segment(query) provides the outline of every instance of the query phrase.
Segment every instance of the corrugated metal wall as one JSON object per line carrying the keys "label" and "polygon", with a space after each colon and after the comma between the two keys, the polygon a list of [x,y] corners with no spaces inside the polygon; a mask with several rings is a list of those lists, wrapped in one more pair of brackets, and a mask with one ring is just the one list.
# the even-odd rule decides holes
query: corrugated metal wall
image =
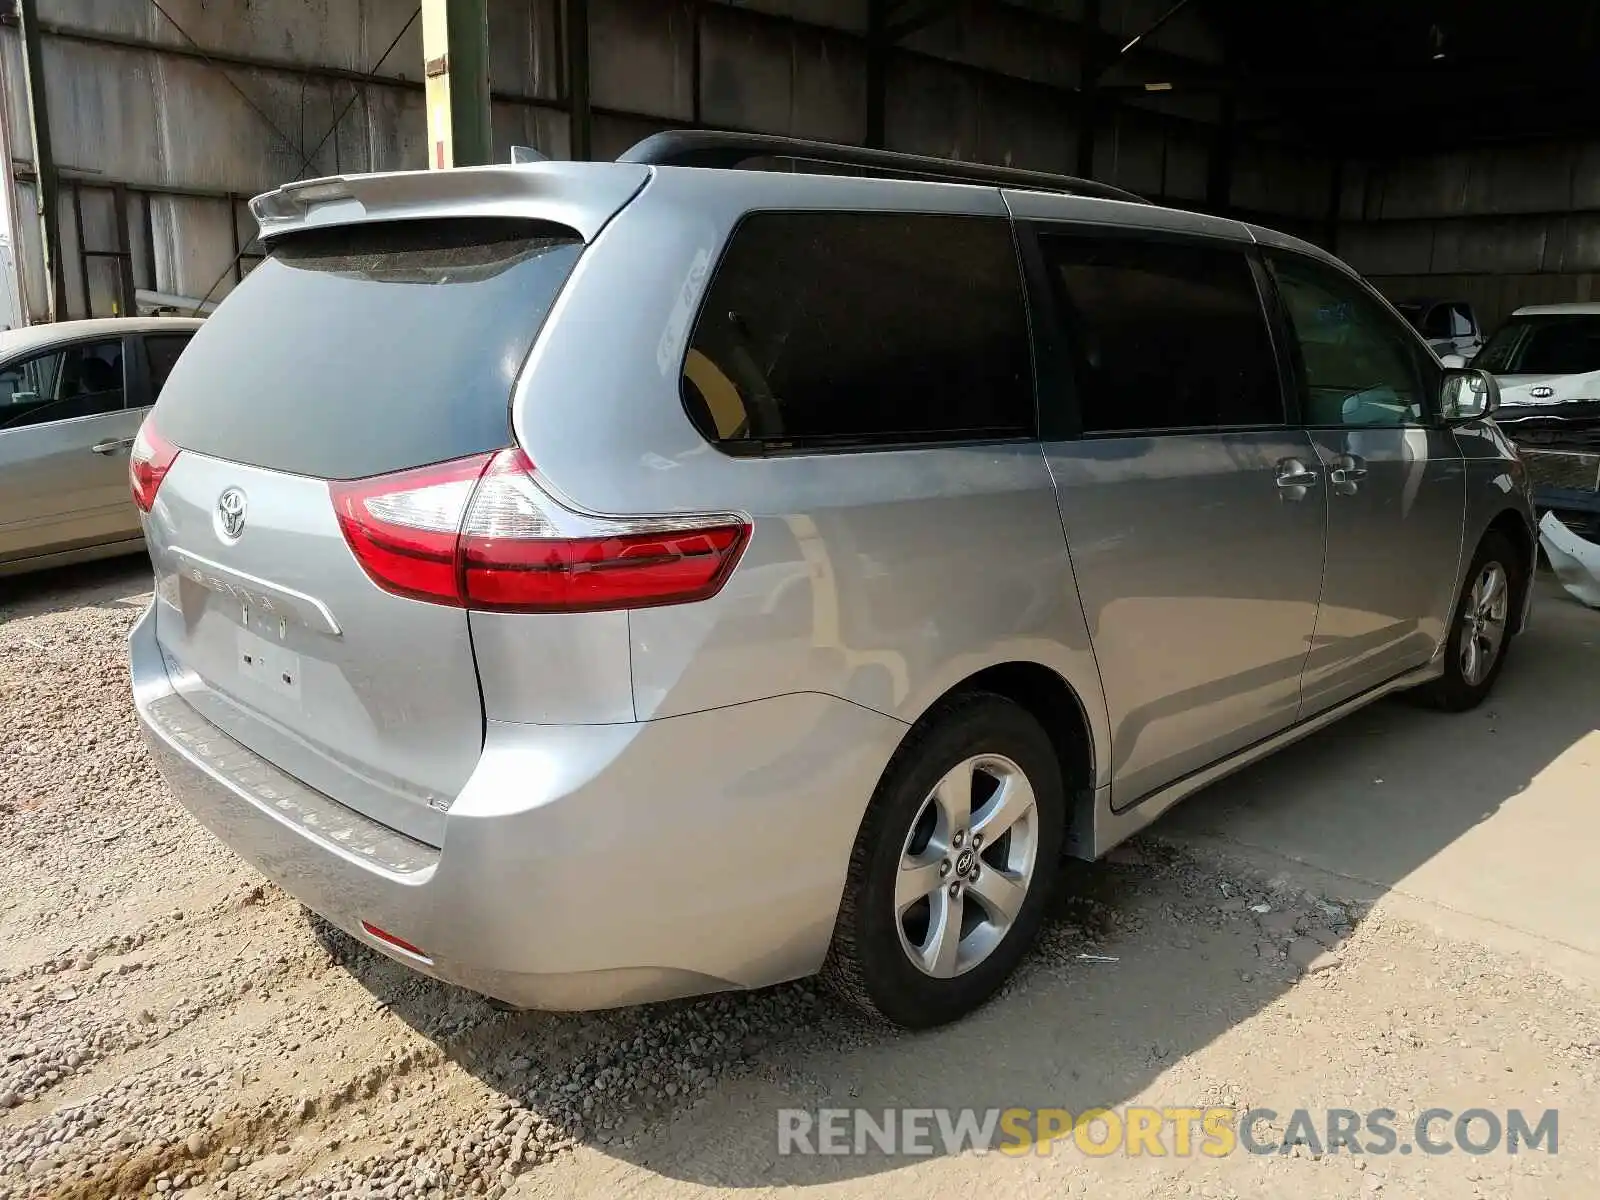
{"label": "corrugated metal wall", "polygon": [[[42,72],[61,187],[63,316],[110,315],[118,299],[117,260],[100,256],[81,263],[77,248],[130,251],[137,286],[182,295],[224,295],[251,260],[233,261],[255,234],[247,198],[289,179],[338,172],[425,167],[426,130],[421,87],[422,48],[415,0],[160,0],[160,10],[148,0],[40,0]],[[493,74],[501,96],[493,115],[499,144],[534,141],[565,149],[565,115],[552,109],[556,95],[554,0],[492,0]],[[0,27],[5,129],[17,182],[18,244],[29,313],[37,320],[45,313],[45,283],[19,30]],[[403,29],[404,33],[370,81],[365,76]],[[116,208],[121,203],[128,243],[119,244]]]}
{"label": "corrugated metal wall", "polygon": [[[590,0],[595,157],[611,157],[655,129],[694,124],[859,143],[867,138],[867,0],[747,0],[739,4],[695,3],[691,0]],[[906,37],[887,61],[884,141],[890,149],[1072,172],[1077,161],[1078,109],[1073,94],[1082,73],[1080,50],[1062,24],[1019,4],[968,5]],[[1097,140],[1096,175],[1147,192],[1197,199],[1203,196],[1211,104],[1201,99],[1197,111],[1162,113],[1152,108],[1109,114]],[[1215,48],[1201,25],[1176,21],[1155,40],[1195,58],[1215,56]],[[1107,30],[1144,29],[1164,11],[1160,2],[1106,3]]]}
{"label": "corrugated metal wall", "polygon": [[1392,296],[1436,296],[1472,301],[1485,325],[1491,329],[1520,304],[1596,299],[1600,267],[1600,142],[1549,142],[1410,157],[1405,160],[1357,166],[1346,173],[1338,252]]}
{"label": "corrugated metal wall", "polygon": [[[420,28],[412,0],[39,0],[44,79],[61,190],[63,313],[107,315],[117,303],[123,261],[105,255],[81,259],[77,248],[124,252],[137,288],[219,299],[252,264],[248,196],[298,176],[426,166]],[[868,0],[589,0],[591,155],[610,158],[655,129],[697,124],[861,143],[868,138]],[[1082,9],[1053,0],[966,5],[906,36],[884,61],[883,141],[894,149],[1071,172],[1077,165],[1083,39],[1042,11],[1078,18]],[[496,154],[519,142],[565,158],[572,142],[564,76],[563,0],[491,0],[491,64]],[[1097,128],[1094,162],[1098,177],[1182,204],[1204,201],[1218,109],[1216,98],[1170,92],[1107,108]],[[1232,201],[1297,232],[1315,233],[1326,219],[1330,173],[1328,163],[1289,146],[1245,143],[1236,153]],[[45,293],[20,38],[15,23],[0,26],[6,134],[17,180],[18,246],[30,314],[43,317]],[[1198,16],[1186,11],[1149,39],[1155,62],[1218,61],[1222,49]],[[1146,30],[1170,7],[1169,0],[1102,0],[1104,30],[1118,40]]]}

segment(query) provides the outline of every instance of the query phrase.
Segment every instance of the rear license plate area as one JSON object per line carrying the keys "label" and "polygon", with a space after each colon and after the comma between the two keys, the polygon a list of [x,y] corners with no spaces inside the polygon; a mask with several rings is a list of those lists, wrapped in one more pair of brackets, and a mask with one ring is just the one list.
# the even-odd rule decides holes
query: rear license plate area
{"label": "rear license plate area", "polygon": [[301,657],[280,643],[273,642],[243,626],[236,631],[236,664],[240,679],[260,689],[299,702],[301,694]]}

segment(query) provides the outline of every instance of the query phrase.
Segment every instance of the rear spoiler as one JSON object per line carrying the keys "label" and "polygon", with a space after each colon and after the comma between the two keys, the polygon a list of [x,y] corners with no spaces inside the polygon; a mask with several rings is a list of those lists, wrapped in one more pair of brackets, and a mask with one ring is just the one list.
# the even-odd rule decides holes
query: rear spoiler
{"label": "rear spoiler", "polygon": [[572,228],[588,243],[638,192],[650,177],[650,168],[640,164],[544,162],[435,171],[413,171],[334,176],[290,183],[252,198],[249,205],[265,242],[299,230],[384,221],[462,217],[521,218],[554,222]]}

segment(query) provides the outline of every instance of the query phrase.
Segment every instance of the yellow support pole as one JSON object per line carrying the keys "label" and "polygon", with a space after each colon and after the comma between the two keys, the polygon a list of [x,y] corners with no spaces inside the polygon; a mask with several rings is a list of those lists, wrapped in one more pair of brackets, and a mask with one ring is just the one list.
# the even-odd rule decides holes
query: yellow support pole
{"label": "yellow support pole", "polygon": [[492,157],[492,132],[488,67],[487,0],[423,0],[421,7],[430,169],[488,164]]}

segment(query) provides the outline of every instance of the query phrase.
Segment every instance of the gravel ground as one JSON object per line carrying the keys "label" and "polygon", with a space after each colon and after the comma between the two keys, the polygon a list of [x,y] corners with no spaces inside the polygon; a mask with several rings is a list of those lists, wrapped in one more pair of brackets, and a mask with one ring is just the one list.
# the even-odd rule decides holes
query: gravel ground
{"label": "gravel ground", "polygon": [[[1147,843],[1073,873],[1044,945],[999,1003],[957,1029],[910,1038],[863,1026],[805,985],[597,1015],[504,1014],[471,995],[420,978],[325,926],[214,843],[165,794],[141,747],[128,697],[121,639],[147,601],[148,568],[138,562],[103,565],[0,586],[0,941],[0,1199],[176,1194],[232,1197],[697,1194],[712,1186],[830,1183],[839,1195],[965,1195],[994,1181],[966,1157],[885,1174],[883,1165],[771,1162],[773,1107],[846,1095],[893,1103],[1063,1103],[1058,1088],[1093,1089],[1096,1104],[1172,1092],[1172,1103],[1254,1103],[1295,1078],[1298,1097],[1359,1095],[1398,1108],[1466,1087],[1462,1103],[1533,1103],[1506,1083],[1514,1069],[1568,1114],[1561,1161],[1517,1160],[1527,1192],[1482,1185],[1458,1157],[1416,1195],[1594,1195],[1594,1139],[1574,1123],[1595,1111],[1600,1033],[1593,996],[1520,964],[1383,919],[1340,897],[1303,894]],[[1297,1156],[1247,1179],[1127,1174],[1127,1160],[1069,1164],[1004,1182],[1008,1194],[1239,1195],[1404,1195],[1405,1176],[1324,1170],[1290,1178]]]}

